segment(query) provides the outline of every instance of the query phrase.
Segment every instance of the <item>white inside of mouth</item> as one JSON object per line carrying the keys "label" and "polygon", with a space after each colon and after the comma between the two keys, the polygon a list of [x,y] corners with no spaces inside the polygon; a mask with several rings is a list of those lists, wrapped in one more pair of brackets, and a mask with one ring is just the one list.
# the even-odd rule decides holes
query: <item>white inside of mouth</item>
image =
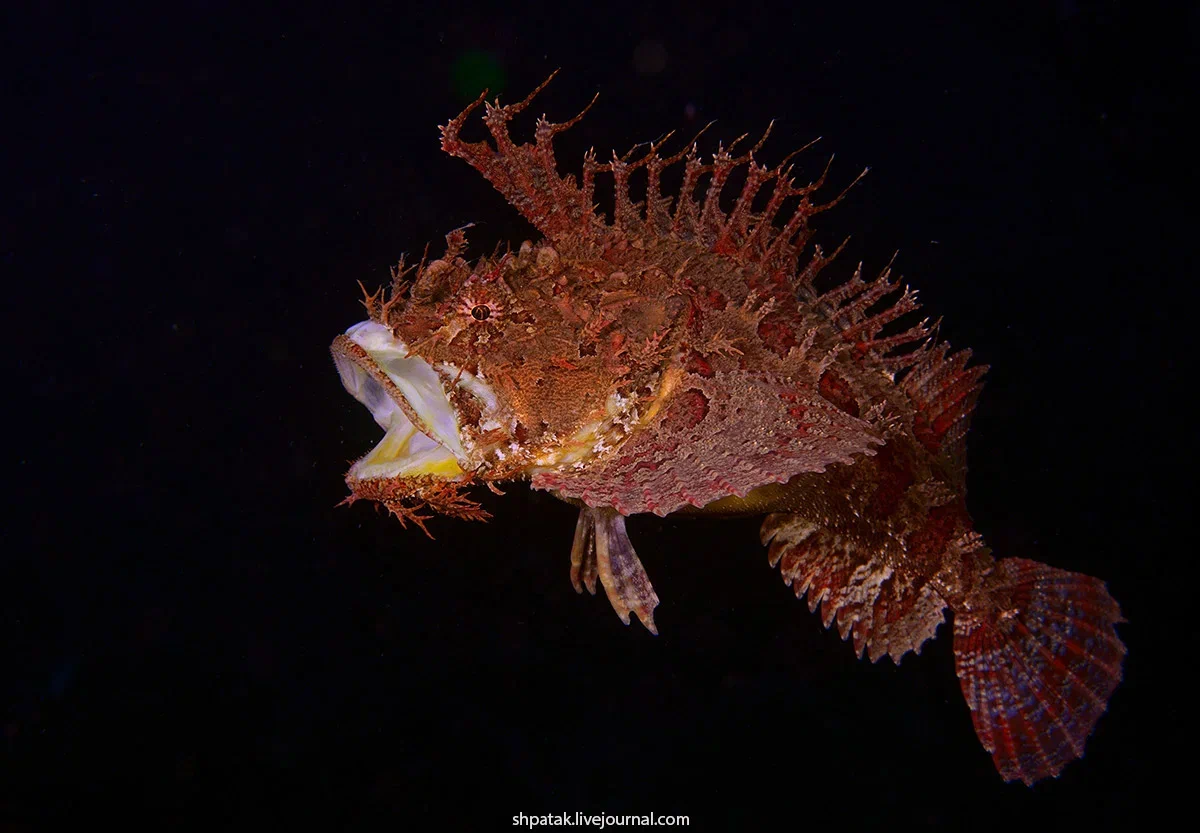
{"label": "white inside of mouth", "polygon": [[347,391],[370,410],[375,420],[387,433],[374,449],[351,468],[349,475],[360,480],[426,474],[454,476],[464,473],[458,462],[466,457],[460,438],[456,416],[444,393],[436,371],[420,358],[407,356],[408,347],[377,322],[367,321],[352,326],[345,334],[363,349],[393,383],[424,424],[425,433],[418,429],[380,383],[351,359],[339,354],[334,357],[340,377]]}

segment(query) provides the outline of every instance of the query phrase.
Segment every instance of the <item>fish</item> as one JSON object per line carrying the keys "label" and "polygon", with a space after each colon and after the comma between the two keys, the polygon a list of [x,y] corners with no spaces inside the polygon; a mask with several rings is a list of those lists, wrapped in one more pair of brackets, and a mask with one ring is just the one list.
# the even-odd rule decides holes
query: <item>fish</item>
{"label": "fish", "polygon": [[[429,534],[427,522],[436,515],[481,522],[490,516],[468,490],[523,481],[580,509],[570,553],[570,580],[577,593],[602,589],[623,624],[635,617],[654,635],[658,597],[626,531],[628,515],[764,516],[760,534],[770,565],[821,620],[873,661],[919,651],[951,614],[955,668],[979,740],[1004,780],[1030,784],[1058,774],[1078,757],[1121,680],[1126,649],[1115,629],[1125,619],[1102,580],[1019,557],[995,558],[974,527],[966,505],[966,434],[986,369],[944,341],[889,264],[876,275],[832,278],[827,266],[839,255],[814,241],[811,220],[844,198],[821,199],[830,167],[808,184],[797,184],[792,154],[770,167],[756,159],[771,128],[746,152],[734,154],[743,137],[703,159],[694,140],[668,157],[661,153],[671,134],[602,163],[588,150],[578,177],[560,174],[553,140],[580,120],[597,100],[563,123],[538,117],[531,142],[514,140],[508,125],[544,89],[552,74],[523,101],[503,105],[482,95],[440,128],[441,150],[472,165],[543,237],[469,262],[465,227],[449,232],[442,256],[392,268],[391,283],[363,296],[367,317],[335,338],[330,349],[344,388],[369,411],[385,435],[347,471],[348,503],[370,501]],[[489,138],[469,142],[462,132],[479,106]],[[612,183],[612,216],[597,207],[596,185],[600,177]],[[662,173],[681,165],[678,193],[664,194]],[[635,201],[629,181],[641,169],[645,181]]]}

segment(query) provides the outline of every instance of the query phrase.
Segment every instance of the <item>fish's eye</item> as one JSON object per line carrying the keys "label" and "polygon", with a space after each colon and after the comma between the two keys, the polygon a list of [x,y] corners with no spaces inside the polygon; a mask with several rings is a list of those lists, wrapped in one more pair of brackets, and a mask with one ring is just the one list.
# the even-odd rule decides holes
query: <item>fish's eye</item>
{"label": "fish's eye", "polygon": [[490,317],[491,311],[490,307],[486,304],[478,304],[473,306],[470,313],[475,320],[480,321],[486,320]]}

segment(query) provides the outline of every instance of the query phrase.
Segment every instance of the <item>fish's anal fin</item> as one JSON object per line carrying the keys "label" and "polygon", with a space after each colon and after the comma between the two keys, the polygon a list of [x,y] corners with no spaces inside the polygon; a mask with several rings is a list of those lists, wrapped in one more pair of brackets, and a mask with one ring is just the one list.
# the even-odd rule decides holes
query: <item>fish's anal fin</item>
{"label": "fish's anal fin", "polygon": [[1012,558],[1001,560],[966,599],[966,610],[955,609],[954,644],[957,674],[979,738],[1005,781],[1020,780],[1029,785],[1044,778],[1057,776],[1066,764],[1083,755],[1084,745],[1122,676],[1122,662],[1126,650],[1114,627],[1123,620],[1118,606],[1099,579],[1057,569],[1031,560]]}
{"label": "fish's anal fin", "polygon": [[652,613],[660,602],[626,532],[625,517],[612,507],[585,507],[581,508],[571,554],[571,581],[577,592],[581,594],[585,586],[594,595],[598,577],[615,611],[624,624],[630,624],[630,613],[634,614],[651,633],[658,634]]}
{"label": "fish's anal fin", "polygon": [[795,514],[777,513],[766,516],[761,533],[762,542],[770,545],[768,559],[771,566],[780,568],[783,579],[799,598],[807,594],[809,610],[815,612],[820,605],[823,624],[828,627],[836,623],[842,639],[852,638],[856,654],[861,658],[865,651],[873,663],[887,653],[897,664],[908,650],[919,653],[924,642],[933,637],[944,618],[945,603],[931,583],[885,552],[885,542],[854,535],[851,529],[832,531]]}

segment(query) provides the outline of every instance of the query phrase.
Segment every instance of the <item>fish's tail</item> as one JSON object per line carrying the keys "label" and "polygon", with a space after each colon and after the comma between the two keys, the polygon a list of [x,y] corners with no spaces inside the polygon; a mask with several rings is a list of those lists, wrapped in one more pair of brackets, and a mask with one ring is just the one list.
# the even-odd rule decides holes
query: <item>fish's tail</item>
{"label": "fish's tail", "polygon": [[1058,775],[1066,764],[1083,755],[1084,744],[1121,679],[1125,647],[1115,632],[1115,625],[1123,620],[1118,605],[1099,579],[1019,558],[1001,559],[955,613],[954,646],[957,673],[981,743],[992,755],[996,768],[1007,782],[1019,779],[1029,785],[1040,779]]}

